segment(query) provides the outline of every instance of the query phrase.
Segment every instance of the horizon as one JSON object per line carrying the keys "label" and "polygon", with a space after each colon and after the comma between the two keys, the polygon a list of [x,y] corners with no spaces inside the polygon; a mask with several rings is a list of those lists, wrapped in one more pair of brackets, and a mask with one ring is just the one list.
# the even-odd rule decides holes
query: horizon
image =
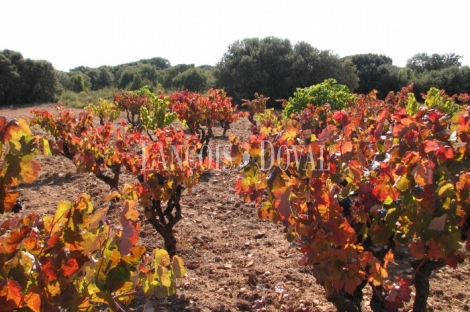
{"label": "horizon", "polygon": [[[407,60],[418,53],[437,54],[453,53],[462,56],[462,65],[470,65],[470,45],[466,44],[467,28],[464,17],[443,15],[442,1],[377,1],[363,0],[360,5],[344,0],[311,2],[302,0],[286,3],[279,0],[271,1],[268,7],[263,2],[243,0],[232,6],[228,2],[224,7],[214,0],[202,0],[197,2],[179,1],[142,1],[136,2],[104,0],[96,3],[86,0],[79,3],[66,3],[56,0],[45,1],[4,1],[9,12],[0,21],[0,29],[9,29],[3,33],[0,48],[20,52],[24,58],[49,61],[57,70],[66,71],[81,66],[94,68],[107,65],[112,66],[158,57],[169,60],[171,64],[216,65],[233,42],[247,38],[264,38],[270,36],[289,40],[292,45],[304,40],[319,50],[329,50],[341,57],[369,53],[386,55],[392,59],[395,66],[404,67]],[[470,3],[462,0],[448,0],[445,5],[463,13],[470,9]]]}

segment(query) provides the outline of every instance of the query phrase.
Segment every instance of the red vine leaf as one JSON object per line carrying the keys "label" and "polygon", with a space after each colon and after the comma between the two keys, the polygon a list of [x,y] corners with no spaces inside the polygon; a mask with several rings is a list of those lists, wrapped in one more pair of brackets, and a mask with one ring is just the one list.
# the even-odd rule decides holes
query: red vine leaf
{"label": "red vine leaf", "polygon": [[273,205],[273,206],[278,212],[283,220],[288,219],[289,217],[292,213],[291,207],[290,200],[291,191],[293,187],[293,185],[287,185],[289,186],[279,188],[279,189],[273,191],[273,194],[275,199]]}
{"label": "red vine leaf", "polygon": [[28,292],[28,293],[24,295],[24,299],[25,303],[32,311],[36,312],[40,312],[41,310],[41,298],[39,294],[35,292],[31,291]]}
{"label": "red vine leaf", "polygon": [[0,306],[3,311],[13,310],[17,307],[19,307],[23,296],[21,292],[21,287],[19,283],[14,280],[10,278],[6,278],[0,285]]}
{"label": "red vine leaf", "polygon": [[71,257],[64,263],[63,263],[62,267],[63,275],[68,278],[69,277],[70,277],[74,274],[79,270],[79,266],[76,259]]}

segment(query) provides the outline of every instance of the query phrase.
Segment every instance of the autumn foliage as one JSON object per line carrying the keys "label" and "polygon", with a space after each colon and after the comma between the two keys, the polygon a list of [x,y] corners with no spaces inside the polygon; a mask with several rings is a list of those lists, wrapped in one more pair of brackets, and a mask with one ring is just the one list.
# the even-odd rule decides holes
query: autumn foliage
{"label": "autumn foliage", "polygon": [[[33,213],[12,217],[0,224],[0,311],[9,311],[23,309],[34,311],[49,311],[66,308],[94,311],[96,305],[106,304],[111,311],[122,310],[121,305],[130,303],[139,290],[147,296],[166,297],[176,293],[176,278],[184,275],[184,267],[182,259],[177,256],[170,257],[167,251],[160,249],[154,250],[151,256],[145,248],[137,245],[139,227],[137,205],[133,200],[122,201],[122,214],[118,220],[119,226],[112,226],[107,217],[108,208],[94,209],[89,195],[80,194],[74,202],[60,202],[53,216],[39,216]],[[2,172],[0,183],[2,198],[2,212],[19,212],[18,192],[13,192],[8,189],[23,183],[32,183],[39,174],[40,166],[32,157],[41,151],[46,155],[50,154],[48,140],[34,136],[24,120],[8,120],[1,116],[2,128]],[[67,124],[45,124],[60,138],[53,147],[54,150],[68,145],[67,152],[75,156],[82,151],[76,141],[92,124],[88,114],[82,114],[80,119],[74,118]],[[58,118],[66,118],[71,116],[69,111],[61,111]],[[50,120],[48,115],[43,112],[41,121]]]}
{"label": "autumn foliage", "polygon": [[208,144],[213,135],[213,129],[216,123],[220,123],[224,130],[223,135],[225,136],[226,132],[229,128],[231,123],[235,122],[239,117],[245,115],[242,113],[236,113],[237,105],[233,106],[231,100],[222,89],[210,89],[205,96],[199,93],[193,93],[189,91],[176,92],[170,95],[171,109],[177,114],[179,119],[185,123],[192,133],[198,135],[202,144]]}
{"label": "autumn foliage", "polygon": [[136,288],[148,296],[166,297],[176,292],[176,278],[184,275],[183,261],[177,256],[170,258],[166,250],[156,249],[150,255],[144,247],[137,245],[139,224],[138,219],[139,214],[134,201],[126,201],[119,221],[121,230],[117,230],[106,217],[107,208],[94,209],[88,195],[80,194],[75,202],[59,202],[54,216],[39,217],[33,213],[10,219],[0,225],[0,275],[2,279],[0,283],[0,311],[8,311],[27,308],[32,311],[53,311],[59,308],[65,309],[93,311],[94,304],[106,304],[111,311],[122,310],[121,305],[130,303],[137,293]]}
{"label": "autumn foliage", "polygon": [[[342,311],[359,311],[362,298],[362,290],[368,283],[374,289],[371,304],[373,311],[396,310],[410,299],[410,285],[414,284],[417,292],[413,310],[424,311],[429,290],[429,278],[431,271],[444,265],[455,267],[466,258],[460,244],[464,242],[470,252],[470,117],[470,108],[462,105],[452,117],[422,104],[414,115],[407,114],[408,88],[402,93],[390,94],[385,101],[377,100],[373,91],[368,95],[358,95],[356,101],[348,109],[333,111],[329,105],[315,107],[309,104],[303,112],[252,135],[248,142],[240,142],[232,136],[232,158],[239,161],[240,176],[235,185],[237,193],[246,201],[256,202],[261,219],[270,219],[287,227],[287,239],[299,241],[301,255],[298,264],[311,266],[316,281],[324,287],[328,299]],[[415,259],[409,266],[415,268],[411,280],[402,275],[392,279],[387,268],[394,263],[394,250],[405,247]]]}
{"label": "autumn foliage", "polygon": [[22,119],[12,120],[7,120],[4,116],[0,116],[0,213],[9,212],[20,208],[18,201],[19,199],[19,192],[10,189],[17,186],[21,183],[31,183],[38,177],[40,169],[40,164],[32,158],[42,151],[46,155],[50,153],[47,140],[41,138],[33,135],[26,121]]}
{"label": "autumn foliage", "polygon": [[122,91],[118,94],[113,94],[114,102],[114,108],[106,110],[106,106],[102,107],[101,103],[97,106],[90,105],[91,108],[99,112],[104,112],[106,116],[111,115],[117,111],[118,113],[125,112],[129,125],[135,130],[140,132],[144,130],[150,138],[152,137],[150,132],[158,128],[162,128],[171,124],[174,119],[178,116],[174,113],[168,111],[170,102],[168,97],[163,94],[156,95],[149,90],[148,86],[145,86],[135,91]]}
{"label": "autumn foliage", "polygon": [[[411,84],[381,100],[376,98],[376,90],[364,95],[347,96],[351,101],[343,110],[333,110],[331,104],[319,105],[306,104],[306,108],[287,116],[265,108],[266,97],[255,95],[256,99],[244,103],[251,108],[252,135],[244,142],[233,136],[229,137],[231,152],[227,164],[236,165],[241,174],[235,182],[236,192],[245,202],[255,202],[259,217],[285,226],[287,240],[296,243],[300,252],[298,264],[310,267],[316,282],[325,289],[326,297],[341,311],[361,311],[364,287],[368,285],[373,289],[370,305],[373,311],[395,311],[411,300],[411,290],[415,287],[414,311],[424,311],[429,293],[429,277],[434,270],[446,265],[454,267],[465,260],[465,250],[470,251],[470,114],[468,95],[447,96],[443,90],[430,89],[422,105],[415,100]],[[113,104],[105,102],[76,114],[59,105],[57,114],[34,109],[32,123],[49,132],[50,140],[33,136],[25,121],[9,121],[0,117],[0,144],[1,149],[0,196],[1,212],[13,211],[19,194],[10,188],[34,181],[40,168],[32,157],[39,152],[61,155],[73,160],[79,171],[92,173],[107,184],[111,191],[105,200],[122,209],[118,227],[112,226],[107,218],[108,208],[95,209],[88,194],[78,195],[75,202],[59,202],[55,215],[41,218],[33,214],[12,218],[0,225],[0,311],[26,308],[35,311],[68,308],[92,309],[98,304],[105,304],[113,311],[130,302],[138,290],[149,296],[163,297],[175,294],[175,277],[184,276],[183,261],[176,254],[174,227],[182,218],[181,193],[197,184],[200,176],[213,166],[213,160],[201,151],[213,136],[213,129],[218,122],[226,131],[231,123],[245,114],[238,113],[223,90],[211,90],[205,95],[186,91],[174,93],[168,97],[141,90],[133,93],[123,92],[115,95]],[[148,252],[138,244],[139,209],[163,239],[165,248]],[[391,275],[389,268],[399,262],[414,269],[412,275]],[[119,117],[110,113],[116,109],[125,113],[127,120],[117,125],[109,122]],[[189,133],[169,125],[176,116],[190,129]],[[119,176],[125,171],[136,177],[135,182],[124,185]],[[394,259],[398,249],[406,252],[413,258]]]}

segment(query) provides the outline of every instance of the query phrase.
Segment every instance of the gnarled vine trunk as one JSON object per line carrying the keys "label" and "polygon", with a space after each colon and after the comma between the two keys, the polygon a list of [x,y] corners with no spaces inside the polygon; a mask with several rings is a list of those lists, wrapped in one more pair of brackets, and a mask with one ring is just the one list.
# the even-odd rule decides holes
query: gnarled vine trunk
{"label": "gnarled vine trunk", "polygon": [[145,208],[145,214],[148,220],[162,237],[164,241],[165,248],[170,256],[171,257],[176,254],[176,239],[173,233],[173,228],[176,224],[182,218],[180,202],[181,192],[184,188],[182,186],[178,186],[173,196],[168,200],[165,210],[160,200],[152,200],[152,206]]}
{"label": "gnarled vine trunk", "polygon": [[226,137],[226,133],[229,128],[230,130],[230,123],[223,120],[220,121],[221,126],[223,129],[223,137]]}
{"label": "gnarled vine trunk", "polygon": [[357,287],[353,295],[348,294],[343,291],[335,291],[335,293],[327,298],[328,301],[333,303],[337,310],[343,312],[361,312],[363,308],[362,304],[363,298],[363,293],[362,291],[368,282],[364,281]]}
{"label": "gnarled vine trunk", "polygon": [[433,271],[445,266],[445,263],[443,259],[436,261],[431,261],[427,259],[423,260],[417,260],[412,262],[412,266],[415,271],[414,274],[414,283],[416,291],[416,295],[413,306],[413,312],[423,312],[427,311],[427,300],[429,296],[430,292],[430,287],[429,278]]}

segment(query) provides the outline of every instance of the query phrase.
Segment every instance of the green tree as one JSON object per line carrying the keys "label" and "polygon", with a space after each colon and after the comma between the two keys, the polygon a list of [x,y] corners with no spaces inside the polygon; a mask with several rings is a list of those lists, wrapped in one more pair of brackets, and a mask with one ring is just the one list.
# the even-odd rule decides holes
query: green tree
{"label": "green tree", "polygon": [[134,75],[134,78],[132,82],[130,87],[128,88],[132,91],[137,90],[144,86],[146,84],[143,80],[140,74],[138,73]]}
{"label": "green tree", "polygon": [[88,67],[86,67],[82,65],[80,66],[78,66],[69,70],[71,72],[77,72],[77,71],[82,73],[85,74],[91,69]]}
{"label": "green tree", "polygon": [[352,62],[348,59],[341,59],[331,51],[327,50],[322,51],[315,48],[306,42],[299,42],[294,47],[294,51],[296,55],[296,61],[294,65],[294,79],[296,87],[306,87],[323,82],[326,79],[332,78],[336,80],[340,83],[346,85],[349,89],[354,90],[358,85],[358,78],[356,74],[356,68]]}
{"label": "green tree", "polygon": [[467,66],[461,67],[453,66],[438,70],[432,70],[417,74],[417,77],[415,81],[415,94],[420,97],[421,94],[426,92],[432,88],[443,89],[449,94],[466,93],[470,92],[470,68]]}
{"label": "green tree", "polygon": [[118,88],[122,89],[126,89],[134,80],[134,77],[135,73],[130,69],[126,69],[121,75],[118,84]]}
{"label": "green tree", "polygon": [[144,60],[143,62],[148,61],[148,63],[155,67],[156,69],[160,70],[165,69],[171,67],[171,62],[170,64],[169,60],[159,57],[155,57],[148,60]]}
{"label": "green tree", "polygon": [[21,81],[19,72],[17,67],[14,61],[9,56],[9,52],[5,53],[6,50],[0,53],[0,105],[4,105],[13,104],[17,99],[18,94]]}
{"label": "green tree", "polygon": [[[400,73],[401,68],[400,68],[389,63],[383,64],[377,67],[377,71],[379,75],[375,90],[376,89],[379,92],[378,97],[383,99],[387,96],[390,91],[396,91],[394,92],[400,91],[402,87],[408,85],[411,81],[405,76],[401,76]],[[364,93],[366,92],[361,92],[357,91],[357,93]]]}
{"label": "green tree", "polygon": [[143,80],[148,80],[151,84],[152,86],[156,84],[157,78],[157,71],[155,67],[149,64],[142,64],[138,66],[138,70]]}
{"label": "green tree", "polygon": [[196,68],[198,68],[204,70],[212,70],[213,68],[213,66],[209,65],[201,65]]}
{"label": "green tree", "polygon": [[91,69],[91,70],[87,72],[87,74],[90,80],[90,89],[94,91],[98,90],[99,88],[100,83],[99,82],[99,77],[100,73],[98,69]]}
{"label": "green tree", "polygon": [[207,87],[208,78],[204,71],[198,68],[191,68],[177,75],[172,81],[172,86],[181,89],[186,89],[190,91],[199,92],[205,91]]}
{"label": "green tree", "polygon": [[463,57],[454,53],[446,54],[435,54],[429,55],[426,53],[418,53],[408,60],[406,66],[415,72],[422,73],[426,71],[439,70],[450,67],[460,67],[461,65],[460,59]]}
{"label": "green tree", "polygon": [[173,79],[181,73],[189,69],[194,68],[194,64],[179,64],[165,69],[160,73],[159,77],[159,81],[165,89],[170,90],[177,88],[176,86],[173,86]]}
{"label": "green tree", "polygon": [[416,74],[410,69],[405,67],[403,68],[399,68],[398,73],[398,79],[400,83],[401,86],[406,86],[415,81],[416,81]]}
{"label": "green tree", "polygon": [[273,101],[279,98],[285,98],[295,90],[295,85],[293,79],[293,66],[295,59],[295,55],[289,40],[272,37],[267,37],[263,39],[253,38],[236,41],[228,47],[228,51],[224,54],[222,59],[216,66],[213,73],[215,78],[216,88],[223,88],[226,92],[232,96],[235,102],[239,102],[243,99],[251,98],[254,93],[258,92],[270,96]]}
{"label": "green tree", "polygon": [[72,78],[72,90],[77,93],[85,91],[85,83],[84,78],[82,74],[75,74]]}
{"label": "green tree", "polygon": [[71,78],[69,74],[65,72],[56,70],[57,88],[59,94],[66,90],[71,90],[72,88]]}
{"label": "green tree", "polygon": [[22,103],[32,103],[36,102],[38,103],[53,102],[55,99],[57,88],[57,82],[55,70],[51,63],[43,60],[37,61],[27,59],[21,63],[20,68],[22,96]]}
{"label": "green tree", "polygon": [[57,83],[55,71],[51,63],[44,61],[37,61],[29,59],[23,59],[21,53],[9,50],[0,51],[0,105],[5,105],[40,102],[49,102],[54,101],[57,93]]}
{"label": "green tree", "polygon": [[136,62],[133,62],[120,65],[122,66],[129,67],[144,65],[150,65],[156,69],[158,70],[162,70],[171,67],[171,63],[166,59],[159,57],[153,57],[155,58],[147,59],[142,59]]}
{"label": "green tree", "polygon": [[346,57],[346,59],[350,59],[357,68],[357,75],[359,79],[359,85],[354,91],[358,93],[366,94],[372,90],[377,89],[379,92],[379,96],[383,97],[387,94],[389,90],[382,89],[382,82],[383,74],[390,76],[390,70],[385,69],[391,69],[391,67],[383,67],[379,69],[380,66],[388,65],[392,66],[392,59],[384,55],[373,54],[369,53],[370,54],[359,54],[351,56]]}
{"label": "green tree", "polygon": [[114,77],[109,67],[105,66],[101,66],[99,69],[98,84],[98,88],[100,89],[108,87],[111,87],[113,84]]}
{"label": "green tree", "polygon": [[263,39],[253,38],[234,42],[214,69],[215,86],[224,89],[233,97],[235,102],[250,98],[254,93],[258,92],[270,97],[271,106],[276,99],[286,98],[292,94],[297,87],[306,87],[319,83],[329,78],[333,78],[352,89],[356,88],[358,84],[358,79],[355,73],[356,69],[351,61],[341,59],[330,51],[321,51],[304,42],[299,42],[293,48],[289,40],[272,37],[267,37]]}

